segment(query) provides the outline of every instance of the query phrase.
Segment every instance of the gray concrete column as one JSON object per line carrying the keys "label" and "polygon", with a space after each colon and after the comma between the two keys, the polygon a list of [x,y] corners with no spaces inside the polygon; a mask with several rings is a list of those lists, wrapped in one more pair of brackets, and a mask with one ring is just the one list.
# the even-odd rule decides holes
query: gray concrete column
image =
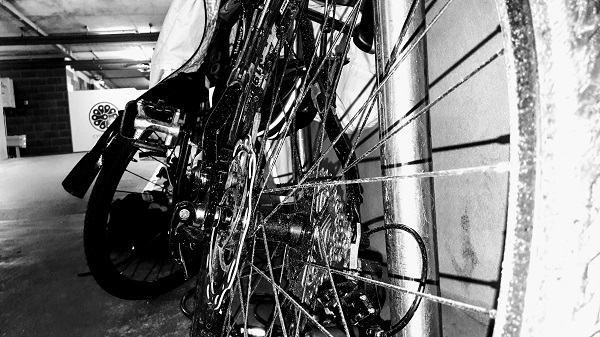
{"label": "gray concrete column", "polygon": [[[424,292],[439,294],[439,283],[436,232],[434,210],[433,179],[404,179],[383,183],[384,212],[385,224],[403,224],[416,230],[425,242],[427,248],[428,266],[428,283]],[[428,90],[426,48],[424,39],[409,55],[384,87],[379,99],[380,137],[384,137],[403,116],[413,109],[417,111],[428,102]],[[432,170],[429,114],[425,113],[388,141],[381,149],[382,174],[386,176],[428,171]],[[387,230],[386,235],[387,264],[391,283],[417,291],[422,264],[421,253],[414,238],[407,233],[399,230]],[[376,25],[381,28],[376,31],[377,65],[379,75],[383,74],[384,70],[409,11],[412,0],[376,0],[374,9]],[[395,336],[441,336],[441,310],[438,304],[428,301],[422,301],[407,327]],[[392,323],[396,323],[407,313],[415,296],[391,291],[388,296],[390,302]],[[410,29],[404,40],[411,36],[417,28],[423,30],[424,26],[418,27],[424,16],[424,1],[420,0]]]}
{"label": "gray concrete column", "polygon": [[2,160],[6,160],[8,157],[7,143],[6,134],[6,127],[5,123],[6,119],[5,119],[3,103],[1,99],[0,100],[0,161]]}

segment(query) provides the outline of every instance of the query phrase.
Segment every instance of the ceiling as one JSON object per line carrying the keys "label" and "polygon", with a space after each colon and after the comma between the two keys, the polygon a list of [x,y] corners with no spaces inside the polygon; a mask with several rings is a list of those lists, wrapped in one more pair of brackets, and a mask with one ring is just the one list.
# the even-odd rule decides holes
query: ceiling
{"label": "ceiling", "polygon": [[65,64],[103,80],[109,88],[119,88],[132,87],[140,89],[148,89],[148,66],[157,37],[171,0],[0,0],[0,74],[2,69],[22,67],[42,68],[54,63]]}

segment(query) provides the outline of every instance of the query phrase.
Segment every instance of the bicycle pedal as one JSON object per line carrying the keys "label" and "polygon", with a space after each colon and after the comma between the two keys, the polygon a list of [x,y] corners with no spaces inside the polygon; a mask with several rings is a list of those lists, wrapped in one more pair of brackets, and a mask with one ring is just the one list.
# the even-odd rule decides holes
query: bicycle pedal
{"label": "bicycle pedal", "polygon": [[166,105],[160,101],[156,104],[145,100],[129,101],[124,111],[121,126],[121,135],[127,138],[136,140],[140,138],[144,132],[149,131],[165,134],[164,143],[165,146],[171,146],[174,137],[178,137],[180,130],[179,120],[180,116],[180,110]]}

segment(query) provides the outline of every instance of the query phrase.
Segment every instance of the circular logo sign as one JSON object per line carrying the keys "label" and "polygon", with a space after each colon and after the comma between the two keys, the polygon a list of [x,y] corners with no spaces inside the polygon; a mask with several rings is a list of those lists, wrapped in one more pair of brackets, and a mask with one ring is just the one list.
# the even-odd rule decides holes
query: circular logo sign
{"label": "circular logo sign", "polygon": [[94,105],[91,109],[89,115],[89,120],[91,124],[96,130],[101,131],[105,131],[113,120],[118,116],[118,109],[114,104],[106,102],[101,102]]}

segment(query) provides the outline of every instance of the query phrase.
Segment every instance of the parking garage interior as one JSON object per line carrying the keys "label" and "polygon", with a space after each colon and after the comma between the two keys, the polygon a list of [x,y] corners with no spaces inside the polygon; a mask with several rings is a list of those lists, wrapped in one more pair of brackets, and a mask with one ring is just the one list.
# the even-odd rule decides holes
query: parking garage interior
{"label": "parking garage interior", "polygon": [[[191,280],[171,292],[149,300],[133,301],[116,298],[103,291],[89,274],[83,250],[82,228],[90,193],[80,200],[63,191],[61,181],[91,147],[104,129],[93,128],[87,117],[93,104],[114,100],[116,109],[123,109],[125,103],[148,89],[150,60],[171,0],[130,1],[0,0],[0,68],[3,120],[0,126],[0,336],[182,336],[188,334],[190,322],[180,311],[179,300],[195,283]],[[440,290],[445,297],[487,307],[494,307],[498,291],[507,205],[508,174],[486,174],[435,181],[435,219],[437,226]],[[508,160],[508,103],[501,93],[506,90],[505,70],[501,64],[493,64],[456,95],[448,96],[448,103],[431,108],[431,135],[433,167],[439,170],[483,165]],[[464,76],[469,70],[503,44],[493,1],[465,0],[456,3],[427,37],[428,69],[427,79],[431,97],[439,95],[445,87]],[[443,331],[446,336],[484,336],[490,332],[489,318],[444,306],[442,310]],[[429,0],[426,8],[434,14],[442,5],[442,1]],[[381,186],[367,187],[366,194],[381,197]],[[457,22],[453,18],[467,10],[471,19]],[[366,216],[379,217],[383,210],[373,208]],[[493,88],[484,83],[486,78],[499,79]],[[383,250],[383,235],[376,239]]]}

